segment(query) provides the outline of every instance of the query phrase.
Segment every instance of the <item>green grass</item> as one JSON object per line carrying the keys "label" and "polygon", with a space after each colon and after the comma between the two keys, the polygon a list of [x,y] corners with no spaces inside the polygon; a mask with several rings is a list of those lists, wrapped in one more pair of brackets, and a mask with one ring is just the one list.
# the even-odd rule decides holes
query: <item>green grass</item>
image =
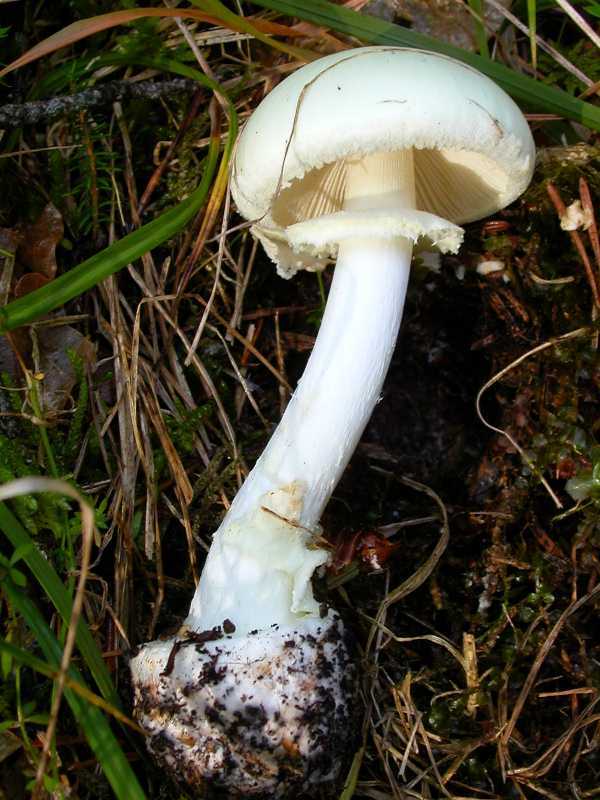
{"label": "green grass", "polygon": [[488,44],[484,18],[484,9],[482,0],[469,0],[469,6],[473,13],[473,18],[475,30],[475,35],[479,52],[481,56],[490,59],[490,54]]}
{"label": "green grass", "polygon": [[[32,539],[5,503],[0,503],[0,530],[16,550],[22,553],[21,557],[66,625],[70,622],[72,606],[72,600],[61,579],[48,559],[43,556]],[[110,674],[107,669],[99,649],[88,628],[83,621],[80,620],[77,633],[77,645],[96,683],[101,694],[111,705],[120,708],[120,702]]]}
{"label": "green grass", "polygon": [[[89,700],[89,692],[79,671],[72,666],[68,670],[69,681],[65,686],[64,695],[77,722],[83,732],[118,800],[145,800],[146,796],[128,762],[122,748],[111,729],[105,716],[96,705]],[[62,654],[62,648],[37,607],[24,590],[17,586],[8,575],[2,580],[2,588],[10,604],[21,616],[29,628],[46,660],[46,665],[22,651],[6,643],[1,643],[0,652],[43,673],[54,672],[58,670]],[[45,788],[52,790],[51,779],[45,775]],[[78,684],[82,691],[74,691],[73,684]]]}

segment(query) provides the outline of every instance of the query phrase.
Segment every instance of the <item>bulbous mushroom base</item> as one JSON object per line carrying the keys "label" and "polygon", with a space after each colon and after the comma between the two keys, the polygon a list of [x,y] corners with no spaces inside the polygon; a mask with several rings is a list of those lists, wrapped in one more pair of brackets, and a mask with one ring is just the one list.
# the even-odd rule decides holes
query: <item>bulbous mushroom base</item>
{"label": "bulbous mushroom base", "polygon": [[151,642],[143,646],[131,662],[134,690],[134,715],[148,735],[147,746],[159,763],[180,780],[199,791],[209,782],[211,787],[224,790],[228,796],[287,797],[337,779],[348,754],[356,727],[353,722],[356,711],[356,671],[350,656],[346,631],[339,616],[331,612],[323,619],[308,618],[293,627],[272,626],[269,630],[253,631],[244,636],[228,635],[220,629],[192,635],[188,639]]}

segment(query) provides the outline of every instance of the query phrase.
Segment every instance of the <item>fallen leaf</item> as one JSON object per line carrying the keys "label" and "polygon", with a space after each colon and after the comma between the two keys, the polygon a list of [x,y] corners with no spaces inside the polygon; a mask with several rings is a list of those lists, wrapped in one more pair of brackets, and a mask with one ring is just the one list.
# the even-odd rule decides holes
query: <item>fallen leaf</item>
{"label": "fallen leaf", "polygon": [[23,231],[23,239],[18,249],[18,257],[20,262],[32,270],[50,278],[55,276],[57,269],[55,253],[56,247],[63,237],[64,231],[62,216],[56,207],[50,203],[45,207],[40,216],[34,223],[24,226]]}
{"label": "fallen leaf", "polygon": [[73,362],[72,353],[80,357],[86,363],[93,363],[95,356],[95,349],[91,342],[74,328],[67,325],[44,328],[42,332],[38,331],[39,363],[39,368],[44,374],[44,378],[40,385],[44,408],[48,411],[58,411],[66,405],[77,382],[77,373]]}
{"label": "fallen leaf", "polygon": [[283,332],[281,335],[281,339],[286,349],[295,350],[301,352],[309,351],[313,349],[315,342],[315,337],[305,334],[290,332]]}
{"label": "fallen leaf", "polygon": [[51,278],[39,272],[31,272],[24,275],[18,280],[14,288],[14,294],[15,298],[20,298],[39,288],[40,288],[50,282]]}

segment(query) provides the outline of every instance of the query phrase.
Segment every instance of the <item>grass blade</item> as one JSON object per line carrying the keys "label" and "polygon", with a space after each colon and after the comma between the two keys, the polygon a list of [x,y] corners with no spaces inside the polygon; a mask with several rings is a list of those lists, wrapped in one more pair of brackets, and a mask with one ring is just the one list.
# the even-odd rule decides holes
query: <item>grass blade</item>
{"label": "grass blade", "polygon": [[473,14],[473,21],[475,29],[475,35],[479,52],[481,56],[489,59],[490,55],[487,38],[487,33],[485,28],[485,24],[483,4],[482,0],[468,0],[469,6]]}
{"label": "grass blade", "polygon": [[[84,700],[101,709],[112,716],[118,721],[132,728],[138,733],[144,733],[140,727],[122,712],[105,701],[77,679],[74,674],[69,674],[66,679],[65,684],[67,688],[72,690]],[[50,679],[55,680],[59,671],[30,653],[4,640],[0,640],[0,654],[4,654],[20,664],[29,668]]]}
{"label": "grass blade", "polygon": [[351,800],[354,796],[359,775],[365,752],[365,747],[363,744],[355,753],[350,769],[343,788],[342,792],[339,796],[338,800]]}
{"label": "grass blade", "polygon": [[252,21],[231,11],[219,0],[190,0],[191,3],[217,19],[221,25],[235,31],[249,34],[265,44],[288,54],[303,61],[317,59],[320,54],[280,42],[267,35],[261,30],[261,21],[257,20]]}
{"label": "grass blade", "polygon": [[[0,529],[7,537],[15,549],[22,548],[23,554],[22,559],[27,565],[67,626],[71,617],[72,601],[62,582],[50,562],[42,556],[35,544],[18,520],[4,503],[0,503]],[[77,644],[95,681],[102,696],[113,706],[120,709],[121,705],[110,675],[97,645],[85,623],[80,619],[77,631]]]}
{"label": "grass blade", "polygon": [[530,46],[532,66],[534,70],[537,70],[537,13],[536,0],[527,0],[527,11],[528,25],[530,33]]}
{"label": "grass blade", "polygon": [[[78,21],[67,26],[36,45],[10,64],[0,70],[0,78],[13,71],[54,52],[103,31],[141,19],[152,17],[189,18],[197,21],[206,22],[227,27],[235,31],[249,33],[265,43],[294,57],[304,60],[316,57],[313,53],[278,41],[263,33],[248,21],[225,8],[212,0],[208,0],[207,5],[219,11],[215,16],[191,9],[175,9],[145,8],[120,10]],[[195,3],[200,6],[200,1]]]}
{"label": "grass blade", "polygon": [[[142,789],[106,719],[99,709],[70,688],[65,687],[64,695],[73,713],[97,759],[118,800],[147,800]],[[61,647],[32,600],[8,578],[3,583],[3,588],[10,602],[23,618],[34,635],[38,644],[51,668],[58,670],[61,658]],[[83,679],[72,665],[69,670],[69,678],[85,687]]]}
{"label": "grass blade", "polygon": [[457,59],[474,67],[494,80],[516,100],[530,109],[553,114],[574,120],[600,132],[600,108],[589,103],[575,98],[563,91],[516,72],[503,65],[457,47],[386,21],[356,12],[323,0],[254,0],[257,5],[324,26],[372,44],[410,47],[437,52]]}
{"label": "grass blade", "polygon": [[592,43],[596,48],[600,48],[600,36],[596,31],[580,13],[575,7],[576,3],[571,3],[566,0],[556,0],[557,5],[565,12],[580,30],[584,34],[589,38]]}

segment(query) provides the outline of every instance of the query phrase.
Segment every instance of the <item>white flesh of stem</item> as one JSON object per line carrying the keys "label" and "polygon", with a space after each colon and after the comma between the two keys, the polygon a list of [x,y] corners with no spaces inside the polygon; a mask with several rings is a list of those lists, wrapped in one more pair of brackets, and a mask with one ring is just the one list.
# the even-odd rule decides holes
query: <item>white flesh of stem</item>
{"label": "white flesh of stem", "polygon": [[[324,550],[307,548],[325,506],[339,480],[377,403],[394,348],[402,315],[412,253],[412,242],[400,237],[392,240],[352,239],[341,244],[331,288],[319,333],[304,373],[280,423],[216,533],[185,626],[197,630],[210,628],[230,618],[240,634],[256,628],[297,624],[299,616],[318,614],[310,583],[313,570],[328,558]],[[345,208],[415,208],[412,152],[373,155],[348,163]]]}

